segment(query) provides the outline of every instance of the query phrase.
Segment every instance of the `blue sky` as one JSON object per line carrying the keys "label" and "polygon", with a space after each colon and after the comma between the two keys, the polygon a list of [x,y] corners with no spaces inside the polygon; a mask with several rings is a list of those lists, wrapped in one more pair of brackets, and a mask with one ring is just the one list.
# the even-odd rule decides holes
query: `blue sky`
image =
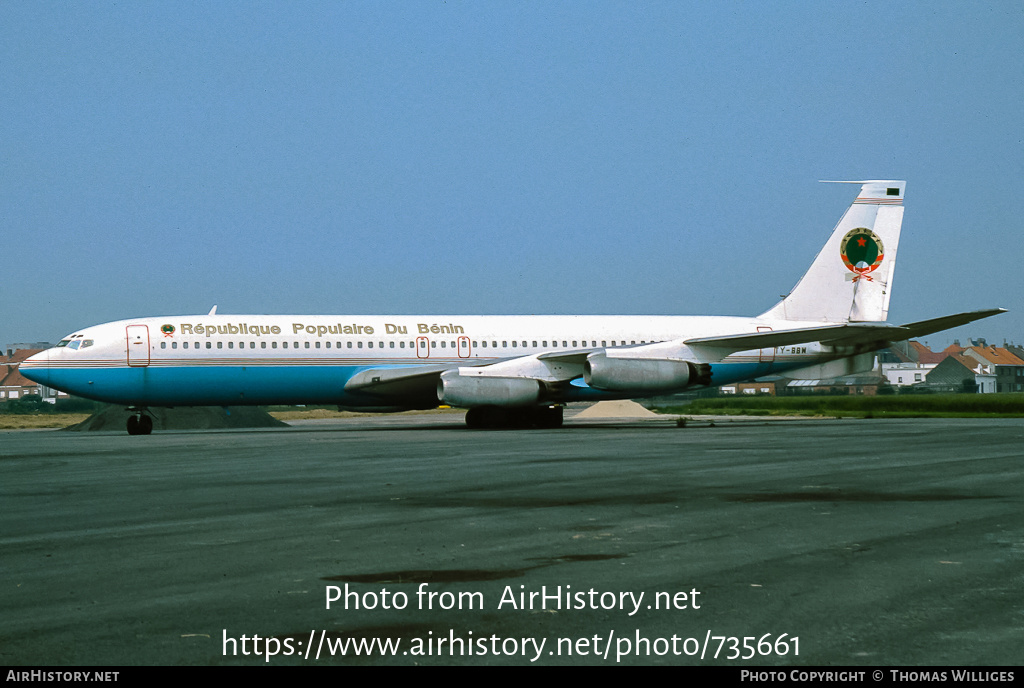
{"label": "blue sky", "polygon": [[758,314],[794,285],[852,199],[855,187],[817,184],[818,179],[907,179],[905,223],[889,319],[898,323],[1000,305],[1012,312],[929,340],[938,349],[959,335],[1024,341],[1020,201],[1024,196],[1024,6],[1019,2],[771,2],[449,2],[0,3],[0,234],[4,271],[0,295],[0,342],[50,340],[89,324],[148,315],[204,313],[215,303],[221,313],[468,313]]}

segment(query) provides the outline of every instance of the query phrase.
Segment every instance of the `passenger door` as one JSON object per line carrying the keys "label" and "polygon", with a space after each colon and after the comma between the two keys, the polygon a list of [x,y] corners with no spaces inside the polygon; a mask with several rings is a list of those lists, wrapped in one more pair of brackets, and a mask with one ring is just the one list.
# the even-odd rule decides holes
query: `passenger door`
{"label": "passenger door", "polygon": [[129,325],[126,329],[127,351],[127,365],[133,367],[144,367],[150,365],[150,342],[148,329],[148,325]]}

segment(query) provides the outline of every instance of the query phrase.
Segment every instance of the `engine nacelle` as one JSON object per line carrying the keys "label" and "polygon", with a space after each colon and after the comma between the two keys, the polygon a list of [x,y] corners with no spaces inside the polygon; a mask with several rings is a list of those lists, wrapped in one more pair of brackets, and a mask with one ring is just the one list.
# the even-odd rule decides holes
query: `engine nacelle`
{"label": "engine nacelle", "polygon": [[530,406],[538,403],[541,392],[541,384],[538,380],[523,378],[509,378],[460,375],[456,369],[442,373],[437,390],[438,399],[445,404],[458,407],[492,406],[513,407]]}
{"label": "engine nacelle", "polygon": [[689,386],[710,384],[710,366],[706,364],[696,364],[685,361],[665,359],[644,359],[610,358],[604,353],[590,354],[584,366],[584,380],[588,386],[608,391],[653,393],[677,391]]}

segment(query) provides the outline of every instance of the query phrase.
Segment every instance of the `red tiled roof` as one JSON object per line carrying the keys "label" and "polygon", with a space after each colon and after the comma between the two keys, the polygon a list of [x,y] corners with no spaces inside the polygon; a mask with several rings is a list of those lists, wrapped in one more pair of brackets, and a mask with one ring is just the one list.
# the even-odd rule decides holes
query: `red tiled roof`
{"label": "red tiled roof", "polygon": [[0,365],[5,364],[18,364],[35,354],[40,353],[44,349],[18,349],[9,357],[4,356],[0,358]]}
{"label": "red tiled roof", "polygon": [[1024,361],[1006,349],[1001,347],[990,346],[986,347],[969,347],[965,352],[969,351],[985,362],[1000,365],[1024,365]]}
{"label": "red tiled roof", "polygon": [[916,341],[909,341],[910,345],[916,353],[918,362],[924,364],[935,364],[939,363],[949,355],[948,349],[942,352],[935,352],[925,345]]}
{"label": "red tiled roof", "polygon": [[960,353],[952,353],[947,356],[958,362],[965,367],[977,373],[977,370],[980,365],[979,361],[973,358]]}
{"label": "red tiled roof", "polygon": [[39,349],[20,349],[13,352],[12,356],[0,358],[0,387],[12,387],[25,388],[38,387],[38,383],[29,380],[20,374],[18,366],[21,362],[33,355],[43,350]]}

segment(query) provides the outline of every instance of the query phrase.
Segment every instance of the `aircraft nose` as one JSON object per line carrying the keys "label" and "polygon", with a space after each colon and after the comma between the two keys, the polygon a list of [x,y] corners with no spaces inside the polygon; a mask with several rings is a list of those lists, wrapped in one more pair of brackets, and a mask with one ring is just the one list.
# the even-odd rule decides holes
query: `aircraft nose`
{"label": "aircraft nose", "polygon": [[49,383],[49,359],[50,351],[49,349],[26,358],[19,366],[19,371],[21,375],[30,380],[45,385]]}

